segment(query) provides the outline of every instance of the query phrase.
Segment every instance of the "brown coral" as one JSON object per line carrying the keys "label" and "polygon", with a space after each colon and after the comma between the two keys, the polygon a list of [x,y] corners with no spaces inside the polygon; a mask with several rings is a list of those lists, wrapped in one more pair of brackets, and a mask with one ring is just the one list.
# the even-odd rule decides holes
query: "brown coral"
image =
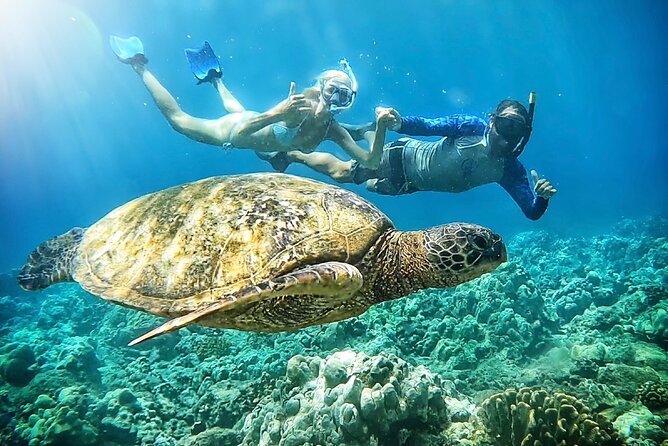
{"label": "brown coral", "polygon": [[651,410],[659,410],[668,409],[668,388],[665,383],[654,382],[646,382],[639,387],[636,394],[641,403]]}
{"label": "brown coral", "polygon": [[512,389],[491,396],[483,402],[481,415],[487,428],[497,444],[505,446],[616,446],[625,444],[611,424],[601,415],[591,413],[590,409],[575,397],[560,393],[549,394],[544,390],[532,388],[522,388],[518,390]]}

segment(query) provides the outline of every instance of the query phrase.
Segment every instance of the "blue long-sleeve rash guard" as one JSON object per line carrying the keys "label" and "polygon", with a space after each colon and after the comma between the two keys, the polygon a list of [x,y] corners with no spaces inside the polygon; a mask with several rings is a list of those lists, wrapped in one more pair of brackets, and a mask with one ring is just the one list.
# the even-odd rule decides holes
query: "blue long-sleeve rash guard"
{"label": "blue long-sleeve rash guard", "polygon": [[487,122],[483,119],[476,116],[461,114],[457,114],[436,118],[427,118],[412,116],[401,118],[401,122],[400,133],[412,136],[435,136],[455,138],[466,136],[474,136],[483,135],[487,126]]}
{"label": "blue long-sleeve rash guard", "polygon": [[[413,116],[402,117],[399,132],[410,136],[437,136],[455,138],[484,135],[489,122],[479,117],[462,114],[457,114],[438,118],[425,118]],[[504,174],[498,182],[509,194],[522,210],[526,217],[532,220],[537,220],[543,215],[547,208],[548,200],[535,195],[529,183],[526,169],[517,158],[507,158],[504,168]]]}

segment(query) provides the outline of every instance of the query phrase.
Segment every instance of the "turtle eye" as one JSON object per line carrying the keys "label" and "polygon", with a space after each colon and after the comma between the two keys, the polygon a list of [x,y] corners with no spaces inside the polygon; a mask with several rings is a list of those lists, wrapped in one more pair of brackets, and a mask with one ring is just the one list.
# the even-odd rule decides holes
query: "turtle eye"
{"label": "turtle eye", "polygon": [[481,235],[477,234],[476,234],[469,236],[469,241],[475,249],[482,251],[488,250],[489,246],[489,240]]}

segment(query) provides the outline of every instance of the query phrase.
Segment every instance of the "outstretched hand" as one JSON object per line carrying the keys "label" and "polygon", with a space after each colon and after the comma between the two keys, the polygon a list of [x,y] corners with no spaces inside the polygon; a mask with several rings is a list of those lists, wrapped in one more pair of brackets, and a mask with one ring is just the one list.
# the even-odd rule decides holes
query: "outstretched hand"
{"label": "outstretched hand", "polygon": [[389,107],[376,107],[375,111],[377,119],[380,114],[384,116],[388,114],[392,118],[384,118],[389,120],[386,127],[390,130],[397,131],[401,128],[401,117],[398,111],[393,108]]}
{"label": "outstretched hand", "polygon": [[391,129],[396,122],[396,112],[394,109],[390,108],[377,107],[375,111],[376,111],[376,124],[377,128]]}
{"label": "outstretched hand", "polygon": [[278,112],[282,120],[285,121],[288,127],[293,127],[299,125],[302,121],[307,113],[311,112],[311,104],[306,98],[304,94],[296,94],[296,86],[295,82],[291,82],[288,97],[278,105]]}
{"label": "outstretched hand", "polygon": [[548,180],[544,178],[540,180],[536,170],[531,170],[531,174],[534,184],[534,191],[536,195],[543,198],[547,200],[551,198],[557,191]]}

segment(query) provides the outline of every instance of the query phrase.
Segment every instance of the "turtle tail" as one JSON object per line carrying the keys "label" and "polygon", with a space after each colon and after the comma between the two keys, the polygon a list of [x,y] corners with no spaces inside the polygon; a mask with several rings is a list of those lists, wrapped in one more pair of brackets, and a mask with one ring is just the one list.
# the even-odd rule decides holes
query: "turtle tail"
{"label": "turtle tail", "polygon": [[26,263],[21,269],[18,276],[18,283],[24,290],[39,290],[60,282],[72,281],[71,264],[83,237],[85,229],[76,227],[65,233],[40,244],[31,254]]}

